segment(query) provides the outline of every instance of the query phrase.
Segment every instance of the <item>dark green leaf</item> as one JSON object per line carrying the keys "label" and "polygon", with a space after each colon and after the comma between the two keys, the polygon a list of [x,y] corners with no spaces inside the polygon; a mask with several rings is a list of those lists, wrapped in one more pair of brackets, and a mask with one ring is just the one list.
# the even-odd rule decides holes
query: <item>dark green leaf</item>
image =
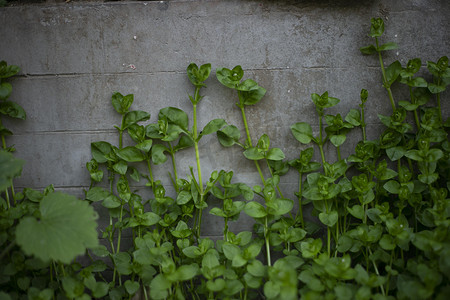
{"label": "dark green leaf", "polygon": [[225,120],[221,119],[214,119],[207,124],[200,133],[199,136],[199,140],[202,136],[217,132],[219,130],[226,125],[226,124]]}
{"label": "dark green leaf", "polygon": [[191,63],[187,68],[187,73],[188,77],[192,84],[196,86],[196,87],[200,87],[205,86],[204,81],[209,77],[211,69],[211,64],[205,64],[200,66],[200,69],[195,63]]}
{"label": "dark green leaf", "polygon": [[7,65],[6,61],[1,61],[0,64],[0,78],[8,78],[13,76],[19,72],[20,70],[20,68],[18,66],[14,65]]}
{"label": "dark green leaf", "polygon": [[6,100],[10,95],[12,91],[12,85],[10,83],[4,82],[0,84],[0,100]]}
{"label": "dark green leaf", "polygon": [[16,158],[9,152],[3,151],[5,150],[0,150],[0,191],[3,191],[11,185],[13,178],[20,176],[22,171],[22,167],[25,161]]}
{"label": "dark green leaf", "polygon": [[261,204],[251,201],[253,202],[249,202],[245,205],[244,212],[248,215],[253,218],[261,218],[266,216],[267,214],[266,209]]}
{"label": "dark green leaf", "polygon": [[361,47],[360,49],[361,53],[367,55],[371,55],[378,52],[377,51],[377,50],[375,46],[373,45],[368,45],[370,46]]}
{"label": "dark green leaf", "polygon": [[229,147],[233,145],[238,142],[239,142],[240,136],[240,132],[238,128],[236,126],[232,125],[227,125],[229,126],[225,126],[222,130],[217,131],[217,135],[220,143],[225,147]]}
{"label": "dark green leaf", "polygon": [[230,88],[235,89],[244,75],[244,71],[243,71],[241,66],[238,65],[231,70],[226,68],[217,68],[216,71],[216,76],[220,83]]}
{"label": "dark green leaf", "polygon": [[18,104],[14,102],[8,101],[3,101],[1,102],[0,103],[0,113],[7,115],[11,117],[20,119],[25,120],[26,118],[26,113],[22,107]]}
{"label": "dark green leaf", "polygon": [[103,200],[110,195],[109,191],[108,191],[101,187],[93,187],[88,191],[86,195],[86,199],[94,202],[101,201]]}
{"label": "dark green leaf", "polygon": [[378,51],[380,51],[393,50],[398,48],[398,45],[394,42],[389,42],[384,44],[380,46],[379,45]]}
{"label": "dark green leaf", "polygon": [[117,155],[122,159],[128,162],[137,162],[145,160],[145,157],[140,150],[135,147],[131,146],[129,146],[118,150]]}
{"label": "dark green leaf", "polygon": [[153,163],[158,164],[156,165],[166,162],[168,158],[167,157],[164,153],[165,152],[170,150],[168,148],[161,144],[154,144],[152,148],[151,149],[151,155]]}
{"label": "dark green leaf", "polygon": [[257,148],[255,146],[244,151],[244,153],[243,153],[246,158],[252,160],[260,160],[264,158],[265,158],[264,153],[263,153]]}
{"label": "dark green leaf", "polygon": [[118,92],[114,92],[112,96],[112,104],[114,108],[119,114],[123,115],[127,113],[135,97],[131,94],[124,96]]}
{"label": "dark green leaf", "polygon": [[91,149],[92,157],[99,163],[104,163],[108,160],[106,156],[107,155],[112,151],[112,147],[110,143],[103,141],[97,141],[99,142],[95,142],[91,143]]}
{"label": "dark green leaf", "polygon": [[308,123],[300,122],[291,126],[291,131],[296,139],[300,142],[304,144],[306,144],[310,143],[313,138],[311,126]]}
{"label": "dark green leaf", "polygon": [[144,111],[129,111],[131,112],[127,112],[124,118],[123,124],[123,128],[121,129],[125,129],[132,125],[142,121],[145,121],[150,119],[150,114]]}
{"label": "dark green leaf", "polygon": [[188,131],[188,122],[189,122],[187,114],[182,110],[178,108],[172,107],[168,107],[161,109],[158,115],[159,119],[167,118],[168,122],[176,125],[183,129],[183,130]]}

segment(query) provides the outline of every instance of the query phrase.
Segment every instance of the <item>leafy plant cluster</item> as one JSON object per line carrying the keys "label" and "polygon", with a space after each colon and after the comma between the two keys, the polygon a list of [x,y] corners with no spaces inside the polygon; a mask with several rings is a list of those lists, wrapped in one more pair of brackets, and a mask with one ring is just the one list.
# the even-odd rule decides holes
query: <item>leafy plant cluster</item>
{"label": "leafy plant cluster", "polygon": [[[326,110],[340,102],[326,93],[310,95],[317,112],[318,132],[314,133],[311,124],[299,121],[290,128],[301,149],[296,159],[287,160],[282,150],[272,146],[266,133],[254,141],[251,137],[245,109],[260,102],[267,91],[252,79],[245,79],[242,67],[216,69],[217,81],[236,92],[236,105],[243,119],[244,131],[222,119],[213,119],[200,131],[197,122],[197,111],[202,99],[201,92],[211,72],[211,64],[187,66],[187,74],[194,91],[189,97],[192,107],[192,116],[174,106],[159,110],[157,122],[144,124],[151,118],[148,112],[132,109],[133,95],[113,94],[111,101],[121,120],[117,127],[118,145],[99,140],[91,144],[92,158],[86,165],[92,180],[84,201],[71,201],[79,205],[64,216],[62,207],[68,206],[71,198],[47,189],[42,193],[27,189],[12,196],[14,203],[10,204],[8,189],[13,191],[11,179],[19,173],[22,163],[5,153],[12,166],[0,189],[7,191],[2,211],[2,243],[11,245],[2,252],[1,281],[2,288],[14,299],[22,294],[41,299],[130,298],[139,296],[145,299],[308,299],[444,299],[450,291],[450,239],[449,232],[450,200],[448,119],[443,121],[441,96],[450,82],[450,70],[447,56],[427,64],[432,82],[418,75],[422,64],[420,58],[412,59],[404,67],[397,60],[385,68],[381,53],[398,47],[393,43],[379,43],[385,27],[382,19],[371,19],[370,35],[376,44],[361,48],[363,54],[378,56],[383,81],[392,109],[392,116],[378,115],[385,128],[377,140],[368,140],[366,134],[365,105],[369,99],[368,90],[361,90],[359,107],[350,110],[345,116],[327,114]],[[253,187],[233,181],[233,171],[219,170],[206,175],[202,173],[200,139],[214,133],[223,147],[241,147],[245,157],[253,161],[262,183]],[[69,235],[74,243],[83,239],[81,247],[70,246],[71,250],[89,248],[86,253],[91,262],[83,265],[72,260],[76,254],[64,249],[53,230],[65,226],[57,216],[71,220],[71,228],[85,228],[93,213],[84,213],[87,201],[109,211],[109,225],[100,229],[102,243],[98,247],[93,236]],[[202,237],[202,221],[210,198],[219,198],[221,205],[209,209],[209,213],[224,220],[223,237],[216,240]],[[296,201],[284,197],[278,185],[289,169],[297,169],[299,181]],[[177,153],[192,146],[195,152],[195,169],[190,166],[188,178],[180,178],[177,169]],[[154,165],[170,164],[173,191],[168,192],[153,171]],[[343,158],[340,151],[349,131],[361,131],[361,138],[352,154]],[[255,220],[254,231],[231,232],[229,223],[238,220],[242,212]],[[34,230],[50,238],[43,249],[39,241],[25,240],[20,236]],[[405,87],[411,99],[396,102],[391,88],[398,85]],[[144,181],[153,195],[146,199],[133,189],[133,183]],[[328,144],[335,148],[337,160],[332,162],[323,151]],[[304,218],[304,208],[312,210],[316,223]],[[131,247],[124,248],[123,235],[132,236]],[[124,135],[128,135],[134,143],[124,146]],[[313,161],[315,151],[320,152],[320,161]],[[83,217],[72,215],[72,211],[83,213]]]}

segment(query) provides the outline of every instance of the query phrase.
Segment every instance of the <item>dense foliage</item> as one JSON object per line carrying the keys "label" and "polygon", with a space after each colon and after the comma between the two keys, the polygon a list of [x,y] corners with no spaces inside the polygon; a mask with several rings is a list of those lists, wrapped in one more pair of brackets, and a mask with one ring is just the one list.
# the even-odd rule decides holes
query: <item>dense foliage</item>
{"label": "dense foliage", "polygon": [[[362,54],[379,56],[383,84],[392,109],[391,116],[378,115],[385,129],[375,141],[366,138],[365,105],[371,99],[366,89],[361,90],[361,103],[344,116],[326,114],[327,109],[338,104],[339,100],[326,93],[310,95],[317,112],[318,132],[314,134],[311,123],[299,122],[291,126],[292,134],[299,143],[298,159],[287,160],[282,149],[271,147],[269,137],[264,133],[256,143],[252,140],[245,112],[248,105],[257,105],[267,91],[252,79],[243,80],[245,71],[240,67],[216,69],[217,81],[236,92],[237,106],[243,118],[243,132],[223,119],[212,119],[201,131],[197,126],[197,106],[201,104],[201,92],[211,72],[211,64],[187,66],[187,75],[195,90],[188,98],[192,104],[192,118],[179,108],[167,107],[159,110],[157,123],[140,125],[151,118],[149,113],[132,109],[133,95],[112,94],[111,104],[121,117],[117,146],[102,140],[91,144],[92,159],[86,165],[93,181],[83,201],[47,188],[43,193],[29,189],[14,194],[13,178],[19,176],[23,162],[13,157],[3,138],[12,132],[0,126],[4,151],[0,152],[1,167],[0,190],[5,190],[1,205],[0,299],[24,298],[39,299],[131,298],[138,295],[146,299],[362,299],[444,299],[450,292],[450,219],[449,138],[450,119],[443,120],[441,96],[450,82],[450,70],[447,56],[426,64],[430,80],[417,76],[423,64],[417,57],[402,66],[398,60],[385,67],[381,53],[398,47],[395,43],[381,43],[384,26],[382,19],[372,19],[370,33],[376,44],[361,48]],[[261,185],[250,187],[246,183],[233,181],[233,171],[218,170],[205,177],[202,173],[200,139],[214,132],[223,147],[241,147],[246,158],[253,161],[261,179]],[[25,112],[16,104],[7,100],[11,92],[11,85],[3,80],[17,73],[18,69],[1,62],[0,113],[25,120]],[[209,213],[224,220],[223,237],[215,241],[201,236],[202,220],[209,198],[221,200],[221,206],[210,208]],[[195,150],[195,170],[191,166],[189,178],[179,178],[177,170],[177,152],[191,147]],[[298,171],[299,183],[296,201],[284,197],[279,185],[290,168]],[[168,192],[151,168],[170,160],[173,191]],[[99,247],[95,231],[95,216],[92,206],[101,206],[109,212],[109,225],[99,229],[102,243]],[[231,232],[229,222],[238,221],[241,211],[255,220],[254,231]],[[340,149],[351,130],[360,130],[361,138],[350,156],[343,158]],[[133,189],[133,183],[145,180],[152,197],[146,198]],[[391,88],[406,87],[410,100],[395,101]],[[336,149],[337,161],[330,161],[323,149],[329,143]],[[82,265],[73,259],[86,250],[90,262]],[[304,207],[313,212],[315,223],[304,217]],[[123,235],[132,236],[131,247],[124,248]],[[134,143],[124,146],[124,135],[128,135]],[[314,151],[320,152],[320,161],[314,161]]]}

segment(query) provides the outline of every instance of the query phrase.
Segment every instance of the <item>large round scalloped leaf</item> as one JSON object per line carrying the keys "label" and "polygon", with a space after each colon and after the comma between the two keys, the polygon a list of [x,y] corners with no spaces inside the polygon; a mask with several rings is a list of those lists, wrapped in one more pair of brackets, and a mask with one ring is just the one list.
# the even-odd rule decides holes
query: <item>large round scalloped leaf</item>
{"label": "large round scalloped leaf", "polygon": [[98,246],[97,225],[96,221],[97,215],[94,210],[87,202],[79,200],[76,197],[58,192],[54,192],[44,197],[40,203],[40,211],[41,215],[40,219],[31,216],[23,218],[16,228],[16,236],[17,242],[26,254],[35,256],[44,261],[54,260],[64,263],[70,263],[75,257],[84,253],[86,249]]}

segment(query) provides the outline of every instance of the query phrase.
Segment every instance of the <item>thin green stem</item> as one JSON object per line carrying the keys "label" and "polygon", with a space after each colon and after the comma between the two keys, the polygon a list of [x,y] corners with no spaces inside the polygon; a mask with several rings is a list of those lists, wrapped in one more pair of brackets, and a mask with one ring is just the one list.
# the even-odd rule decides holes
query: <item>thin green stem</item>
{"label": "thin green stem", "polygon": [[[239,107],[240,107],[243,120],[247,138],[246,141],[247,141],[246,146],[248,147],[252,147],[252,141],[249,129],[245,112],[244,104],[240,104]],[[255,160],[254,162],[263,184],[265,183],[265,180],[261,169],[258,161]],[[240,94],[238,91],[238,93],[240,99]]]}
{"label": "thin green stem", "polygon": [[[380,274],[376,264],[374,263],[376,262],[372,260],[372,263],[374,267],[375,271],[378,276],[380,276]],[[386,296],[386,293],[385,293],[383,285],[380,285],[381,291],[383,296]],[[370,247],[367,247],[368,250],[370,255],[372,256],[373,255],[371,250]]]}
{"label": "thin green stem", "polygon": [[[383,60],[382,58],[381,51],[377,51],[378,53],[379,61],[382,73],[384,86],[388,93],[388,94],[391,104],[393,110],[394,112],[396,108],[392,93],[392,92],[389,85],[388,87],[388,82],[387,80],[386,73]],[[377,50],[379,48],[379,44],[378,39],[379,38],[375,37],[376,45]]]}
{"label": "thin green stem", "polygon": [[14,239],[1,253],[0,256],[0,262],[2,258],[14,247],[16,243]]}
{"label": "thin green stem", "polygon": [[[417,109],[414,109],[413,114],[414,112],[414,117],[417,129],[418,130],[420,130],[420,122],[418,116]],[[412,87],[409,87],[410,97],[413,104],[415,104],[415,98],[413,96],[412,91]]]}
{"label": "thin green stem", "polygon": [[269,236],[268,219],[269,218],[265,217],[264,231],[265,243],[266,250],[267,264],[270,268],[271,264],[271,256],[270,249]]}
{"label": "thin green stem", "polygon": [[152,189],[153,193],[154,192],[154,188],[155,188],[153,175],[150,159],[149,157],[146,161],[147,161],[147,166],[149,174],[150,182]]}
{"label": "thin green stem", "polygon": [[175,189],[178,194],[179,190],[179,189],[177,181],[178,179],[176,163],[174,151],[172,144],[169,141],[170,155],[171,153],[172,164],[174,175],[174,181]]}
{"label": "thin green stem", "polygon": [[365,115],[365,107],[363,103],[361,106],[361,126],[363,138],[363,141],[366,141],[366,132]]}
{"label": "thin green stem", "polygon": [[321,156],[323,168],[325,165],[325,157],[323,149],[323,145],[324,143],[322,134],[323,122],[323,118],[322,120],[323,114],[319,114],[319,139],[318,144]]}
{"label": "thin green stem", "polygon": [[303,215],[302,202],[302,179],[303,173],[301,172],[299,172],[299,183],[298,202],[298,211],[296,217],[296,219],[299,218],[301,223],[302,228],[304,228],[305,227]]}
{"label": "thin green stem", "polygon": [[439,122],[442,123],[442,112],[441,103],[440,94],[439,92],[436,96],[438,108],[439,114]]}

